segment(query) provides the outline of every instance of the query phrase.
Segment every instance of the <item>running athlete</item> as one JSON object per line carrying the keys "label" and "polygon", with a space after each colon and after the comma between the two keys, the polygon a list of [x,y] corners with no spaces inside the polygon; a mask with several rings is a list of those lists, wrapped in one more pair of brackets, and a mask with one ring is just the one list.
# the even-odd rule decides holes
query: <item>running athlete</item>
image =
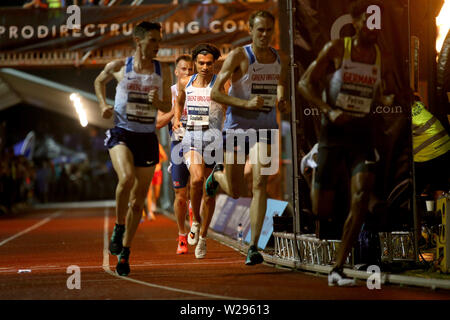
{"label": "running athlete", "polygon": [[[252,191],[253,195],[250,208],[251,232],[251,239],[245,264],[250,265],[258,264],[263,262],[263,256],[258,252],[257,247],[267,207],[267,197],[266,186],[269,174],[262,172],[272,164],[261,161],[262,149],[274,153],[278,147],[277,137],[272,139],[272,134],[278,127],[276,116],[277,100],[279,110],[286,113],[290,108],[286,96],[287,74],[286,58],[281,59],[279,53],[269,45],[273,37],[275,19],[273,15],[266,11],[257,11],[252,14],[249,20],[249,27],[252,43],[248,45],[234,49],[227,57],[218,76],[211,93],[211,98],[218,103],[228,105],[224,127],[225,165],[216,165],[206,183],[206,191],[211,196],[216,193],[218,186],[228,195],[236,198],[248,195],[244,175],[245,161],[239,161],[239,154],[250,156],[252,168]],[[235,138],[239,141],[244,141],[245,146],[234,145],[234,150],[229,150],[227,144],[232,144]],[[224,93],[222,88],[228,79],[232,79],[228,95]],[[257,133],[254,139],[249,136],[250,129],[256,129]]]}
{"label": "running athlete", "polygon": [[[385,75],[381,71],[390,69],[385,65],[382,70],[380,49],[377,44],[379,29],[370,30],[367,26],[367,7],[376,1],[356,1],[350,9],[356,34],[352,37],[342,38],[328,42],[323,48],[316,59],[305,72],[298,84],[298,89],[306,100],[318,106],[322,112],[322,122],[318,150],[318,166],[315,173],[312,189],[312,209],[320,221],[326,221],[331,217],[339,176],[346,173],[350,177],[350,192],[351,198],[350,211],[344,225],[342,239],[334,266],[328,277],[328,285],[349,286],[354,285],[354,279],[346,278],[343,272],[343,265],[359,233],[368,209],[369,197],[374,185],[374,167],[379,158],[373,144],[372,107],[377,104],[390,105],[393,101],[393,95],[383,96],[383,90]],[[321,99],[321,83],[331,71],[331,78],[326,84],[327,102]]]}
{"label": "running athlete", "polygon": [[[178,245],[176,253],[181,254],[187,253],[188,249],[187,240],[187,232],[185,226],[185,222],[188,205],[188,191],[189,171],[184,162],[178,163],[174,163],[171,155],[171,172],[173,187],[175,192],[174,207],[174,212],[177,219],[178,231]],[[160,128],[168,124],[169,132],[171,139],[171,153],[181,141],[184,135],[180,134],[174,135],[172,129],[173,124],[172,121],[174,114],[177,96],[178,96],[177,83],[171,86],[172,100],[172,110],[167,113],[158,112],[157,128]],[[188,55],[181,55],[176,60],[174,73],[177,79],[193,75],[193,64],[192,57]],[[184,108],[181,118],[181,122],[184,127],[179,129],[181,132],[186,126],[186,111]]]}
{"label": "running athlete", "polygon": [[[136,50],[133,56],[123,59],[115,60],[107,64],[95,81],[95,90],[103,118],[109,119],[114,115],[114,128],[108,130],[105,144],[108,148],[114,169],[118,177],[118,183],[116,189],[116,222],[108,249],[112,255],[118,255],[118,261],[115,272],[124,277],[130,273],[129,261],[130,247],[140,221],[146,195],[154,173],[155,166],[159,161],[159,154],[158,141],[155,130],[157,111],[169,112],[171,107],[170,98],[170,91],[171,77],[168,65],[164,65],[154,59],[158,51],[161,40],[161,27],[159,23],[143,22],[134,27],[133,38],[136,44]],[[115,103],[114,108],[106,103],[106,84],[113,79],[117,79],[118,84],[116,90]]]}
{"label": "running athlete", "polygon": [[186,130],[182,142],[184,160],[189,170],[190,176],[190,197],[193,213],[193,221],[188,238],[189,245],[196,245],[195,256],[199,259],[204,258],[206,254],[206,237],[215,207],[215,196],[209,196],[203,191],[205,178],[211,173],[216,156],[222,161],[222,147],[221,131],[223,126],[224,106],[211,101],[210,94],[211,89],[216,79],[214,72],[214,63],[220,56],[220,51],[215,47],[209,44],[200,44],[193,49],[192,57],[198,73],[178,80],[178,91],[177,106],[175,110],[173,130],[179,130],[182,124],[181,117],[185,103],[187,111]]}

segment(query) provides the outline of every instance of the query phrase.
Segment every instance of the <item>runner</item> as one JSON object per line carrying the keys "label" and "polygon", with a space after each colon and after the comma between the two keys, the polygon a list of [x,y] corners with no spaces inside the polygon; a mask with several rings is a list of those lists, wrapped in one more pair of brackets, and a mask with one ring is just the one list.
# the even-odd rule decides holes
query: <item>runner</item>
{"label": "runner", "polygon": [[[354,285],[354,279],[346,278],[343,272],[343,265],[359,233],[367,211],[369,199],[374,183],[374,169],[379,157],[373,145],[372,107],[379,104],[386,105],[392,104],[394,96],[383,96],[382,87],[382,79],[386,79],[381,68],[381,54],[377,43],[378,29],[370,30],[367,26],[367,7],[377,1],[356,1],[350,10],[356,35],[331,41],[326,44],[316,59],[305,72],[298,84],[299,91],[307,101],[319,107],[322,112],[322,124],[318,149],[318,165],[314,178],[312,197],[313,212],[318,216],[319,224],[330,220],[333,209],[333,204],[340,175],[347,174],[351,177],[350,186],[351,201],[349,214],[345,223],[341,242],[334,267],[328,277],[328,285],[349,286]],[[327,87],[327,102],[322,102],[320,84],[327,76],[329,66],[334,69]],[[382,70],[389,70],[388,66]]]}
{"label": "runner", "polygon": [[[228,106],[223,134],[225,138],[225,165],[217,164],[206,182],[206,191],[211,197],[216,193],[218,186],[228,195],[236,198],[248,195],[247,189],[244,177],[245,156],[250,155],[252,170],[252,199],[250,209],[251,231],[251,239],[246,261],[246,265],[258,264],[263,262],[263,257],[258,251],[257,247],[267,207],[267,195],[266,186],[269,174],[275,174],[278,170],[271,172],[272,162],[263,163],[262,156],[266,154],[265,150],[271,153],[271,159],[278,150],[278,139],[275,134],[278,128],[276,117],[278,99],[278,109],[283,112],[290,110],[285,91],[287,83],[287,62],[285,58],[281,59],[279,53],[269,45],[273,37],[275,19],[273,15],[266,11],[257,11],[251,15],[249,20],[250,34],[252,38],[252,44],[234,49],[227,57],[218,76],[215,84],[211,92],[211,97],[214,101]],[[228,95],[223,92],[224,83],[231,78],[231,87]],[[234,149],[228,149],[227,142],[232,146],[234,139],[241,142],[234,145]],[[252,136],[252,129],[258,130],[256,134]]]}
{"label": "runner", "polygon": [[[159,160],[158,140],[155,131],[157,110],[170,111],[170,87],[171,79],[169,67],[155,60],[161,38],[161,24],[152,22],[143,22],[134,27],[134,41],[136,45],[135,55],[124,59],[115,60],[107,64],[104,69],[95,80],[95,90],[103,118],[109,119],[114,115],[114,128],[107,131],[107,138],[104,143],[108,148],[112,163],[119,180],[116,189],[116,224],[114,228],[109,247],[110,253],[118,256],[116,272],[123,277],[130,273],[129,258],[131,244],[139,224],[149,185],[154,173],[155,166]],[[106,103],[106,84],[113,79],[118,81],[114,108]]]}
{"label": "runner", "polygon": [[209,196],[203,191],[205,178],[210,174],[216,157],[222,160],[221,139],[221,132],[223,124],[224,107],[212,101],[210,97],[210,91],[216,79],[214,72],[214,64],[220,56],[220,51],[215,47],[209,44],[200,44],[193,49],[192,57],[198,73],[188,77],[181,78],[178,82],[178,92],[177,107],[175,111],[173,131],[179,130],[181,126],[181,118],[183,107],[186,102],[187,114],[186,132],[183,138],[183,158],[189,170],[190,176],[190,198],[193,214],[193,221],[188,239],[189,245],[196,245],[195,254],[196,258],[204,258],[206,254],[206,239],[207,233],[215,207],[215,196]]}
{"label": "runner", "polygon": [[[174,212],[177,219],[178,231],[178,245],[176,253],[179,254],[183,254],[188,252],[187,238],[187,232],[185,226],[186,213],[188,209],[188,191],[189,171],[184,162],[177,164],[173,163],[171,155],[170,160],[170,171],[172,178],[172,184],[175,192],[174,207]],[[166,113],[159,112],[158,119],[157,128],[160,128],[168,124],[169,132],[171,139],[171,153],[181,141],[183,135],[177,134],[174,135],[172,129],[173,124],[172,121],[174,114],[175,107],[178,94],[177,87],[177,83],[171,86],[172,98],[172,109],[170,112]],[[176,81],[181,78],[192,75],[194,70],[192,57],[188,55],[181,55],[176,59],[174,72],[176,77]],[[186,111],[184,108],[181,118],[183,128],[178,130],[182,132],[186,126]]]}

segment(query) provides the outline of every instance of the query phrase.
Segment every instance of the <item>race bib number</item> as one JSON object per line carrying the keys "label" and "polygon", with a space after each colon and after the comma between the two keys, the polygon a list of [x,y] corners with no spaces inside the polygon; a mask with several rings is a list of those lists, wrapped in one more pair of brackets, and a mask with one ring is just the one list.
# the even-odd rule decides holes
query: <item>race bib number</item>
{"label": "race bib number", "polygon": [[188,106],[187,109],[187,126],[189,129],[193,129],[197,127],[206,128],[210,127],[209,126],[209,107],[207,106]]}
{"label": "race bib number", "polygon": [[127,102],[126,109],[127,119],[130,121],[142,123],[147,124],[151,124],[155,123],[157,112],[157,110],[150,105],[148,101],[147,93],[133,92],[129,92]]}
{"label": "race bib number", "polygon": [[263,98],[264,100],[264,106],[260,109],[267,112],[271,111],[276,105],[277,93],[277,85],[275,84],[261,84],[253,83],[252,86],[250,97],[251,99],[255,97],[255,96],[259,96]]}
{"label": "race bib number", "polygon": [[360,97],[348,94],[342,93],[342,92],[338,94],[336,102],[336,106],[340,106],[343,110],[353,112],[365,114],[368,114],[370,111],[372,103],[372,99],[368,98]]}

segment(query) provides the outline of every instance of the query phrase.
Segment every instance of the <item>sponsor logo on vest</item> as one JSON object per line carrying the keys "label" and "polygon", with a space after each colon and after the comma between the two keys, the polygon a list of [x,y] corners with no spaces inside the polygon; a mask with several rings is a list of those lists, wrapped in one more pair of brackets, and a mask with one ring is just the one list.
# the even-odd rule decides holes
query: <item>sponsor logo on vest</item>
{"label": "sponsor logo on vest", "polygon": [[133,91],[144,92],[148,92],[148,91],[156,89],[157,90],[160,88],[156,86],[149,86],[141,85],[138,83],[128,83],[127,86],[127,90]]}
{"label": "sponsor logo on vest", "polygon": [[367,75],[362,75],[354,73],[348,72],[344,72],[343,77],[343,81],[349,83],[357,83],[369,85],[374,85],[376,82],[377,78],[375,77],[371,77]]}
{"label": "sponsor logo on vest", "polygon": [[252,77],[252,81],[268,81],[279,80],[279,74],[253,74]]}
{"label": "sponsor logo on vest", "polygon": [[211,100],[210,96],[188,96],[187,99],[187,101],[195,101],[206,102],[210,102]]}

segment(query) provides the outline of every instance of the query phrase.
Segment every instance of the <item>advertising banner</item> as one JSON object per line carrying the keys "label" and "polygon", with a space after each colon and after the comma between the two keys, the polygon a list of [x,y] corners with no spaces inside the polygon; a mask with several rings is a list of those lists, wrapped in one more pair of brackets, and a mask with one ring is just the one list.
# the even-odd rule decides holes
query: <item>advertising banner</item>
{"label": "advertising banner", "polygon": [[[45,52],[81,52],[81,54],[102,49],[128,47],[133,44],[132,39],[133,26],[143,21],[153,21],[162,23],[163,33],[163,39],[159,53],[161,59],[173,60],[178,54],[187,53],[197,44],[203,42],[213,43],[226,54],[232,47],[244,44],[250,41],[247,25],[250,14],[255,10],[262,9],[267,10],[277,16],[277,3],[251,4],[237,2],[228,4],[145,5],[137,6],[89,7],[70,6],[66,8],[54,9],[39,9],[5,8],[0,9],[0,53],[12,53],[17,54],[27,52],[39,55]],[[0,65],[5,58],[3,54],[0,58]]]}

